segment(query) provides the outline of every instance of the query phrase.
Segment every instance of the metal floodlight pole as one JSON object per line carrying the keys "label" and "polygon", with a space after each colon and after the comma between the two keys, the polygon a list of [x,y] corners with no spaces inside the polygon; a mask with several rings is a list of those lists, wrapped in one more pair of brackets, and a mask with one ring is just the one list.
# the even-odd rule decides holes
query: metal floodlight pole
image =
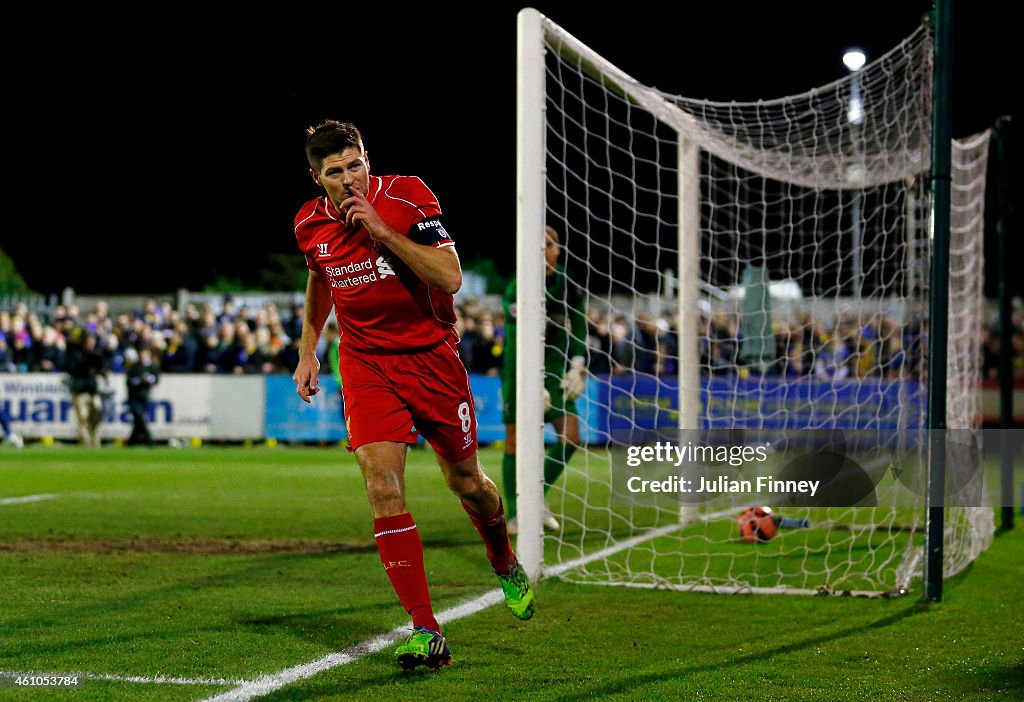
{"label": "metal floodlight pole", "polygon": [[851,140],[854,156],[852,184],[854,188],[851,200],[851,231],[852,296],[858,299],[862,297],[864,275],[863,252],[864,237],[863,230],[863,194],[862,190],[865,171],[865,161],[862,128],[865,118],[864,104],[861,92],[860,72],[866,62],[866,55],[861,49],[850,49],[843,55],[843,63],[851,73],[850,98],[847,110],[847,120],[850,125]]}

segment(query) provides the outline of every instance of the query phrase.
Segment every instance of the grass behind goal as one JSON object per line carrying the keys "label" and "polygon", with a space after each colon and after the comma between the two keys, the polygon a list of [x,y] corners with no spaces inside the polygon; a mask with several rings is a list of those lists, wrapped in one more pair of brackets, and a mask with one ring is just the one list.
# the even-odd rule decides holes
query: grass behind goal
{"label": "grass behind goal", "polygon": [[[0,614],[0,672],[89,673],[98,676],[227,681],[222,684],[179,684],[88,679],[79,691],[44,694],[78,700],[195,700],[228,690],[232,683],[305,663],[399,627],[407,621],[378,562],[366,497],[353,458],[341,449],[283,448],[121,449],[36,448],[0,451],[0,499],[42,495],[36,502],[0,502],[0,571],[4,588]],[[582,586],[554,580],[540,583],[538,614],[532,622],[520,623],[497,606],[446,626],[456,663],[439,674],[401,674],[389,649],[285,687],[263,699],[473,699],[485,694],[494,699],[738,699],[990,699],[1024,693],[1024,637],[1015,621],[1024,573],[1019,555],[1024,535],[1004,534],[964,575],[952,580],[942,605],[922,606],[914,594],[891,602],[853,598],[728,597]],[[478,535],[445,487],[429,450],[410,453],[408,502],[422,533],[433,600],[439,611],[495,588]],[[732,558],[757,554],[758,563],[771,568],[776,552],[737,542]],[[483,460],[493,478],[498,475],[499,453],[485,449]],[[0,699],[27,699],[23,690],[0,689]]]}

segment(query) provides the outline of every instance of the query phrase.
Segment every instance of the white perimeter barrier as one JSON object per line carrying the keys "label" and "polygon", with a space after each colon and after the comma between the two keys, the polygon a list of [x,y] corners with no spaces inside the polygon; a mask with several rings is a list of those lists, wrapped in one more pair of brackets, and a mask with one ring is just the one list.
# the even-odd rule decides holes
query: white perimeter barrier
{"label": "white perimeter barrier", "polygon": [[[263,376],[223,376],[196,374],[164,374],[151,393],[149,427],[154,439],[189,438],[236,440],[263,438],[265,425],[265,381]],[[19,374],[0,374],[0,412],[6,412],[14,431],[29,439],[49,436],[60,439],[77,439],[77,424],[64,374],[23,373]],[[110,374],[110,386],[114,393],[104,404],[101,437],[105,439],[125,438],[131,433],[131,419],[127,406],[126,382],[124,374]]]}

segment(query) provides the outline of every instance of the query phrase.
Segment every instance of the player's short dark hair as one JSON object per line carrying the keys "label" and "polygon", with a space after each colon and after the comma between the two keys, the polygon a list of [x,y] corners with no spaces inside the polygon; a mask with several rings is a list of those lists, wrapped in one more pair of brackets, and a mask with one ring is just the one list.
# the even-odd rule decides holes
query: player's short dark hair
{"label": "player's short dark hair", "polygon": [[327,120],[318,125],[307,128],[307,134],[305,150],[308,162],[313,169],[319,170],[324,158],[333,154],[338,154],[350,147],[357,147],[362,153],[363,149],[362,137],[358,129],[354,124],[335,120]]}

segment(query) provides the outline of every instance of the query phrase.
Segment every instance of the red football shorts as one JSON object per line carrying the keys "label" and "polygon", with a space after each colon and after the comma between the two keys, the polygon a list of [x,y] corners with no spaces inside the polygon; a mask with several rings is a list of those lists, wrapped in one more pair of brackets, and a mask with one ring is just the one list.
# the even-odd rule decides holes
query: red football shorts
{"label": "red football shorts", "polygon": [[469,378],[452,336],[428,351],[406,354],[382,354],[338,348],[350,452],[370,443],[385,441],[413,444],[421,433],[440,456],[450,461],[466,459],[477,450],[477,419]]}

